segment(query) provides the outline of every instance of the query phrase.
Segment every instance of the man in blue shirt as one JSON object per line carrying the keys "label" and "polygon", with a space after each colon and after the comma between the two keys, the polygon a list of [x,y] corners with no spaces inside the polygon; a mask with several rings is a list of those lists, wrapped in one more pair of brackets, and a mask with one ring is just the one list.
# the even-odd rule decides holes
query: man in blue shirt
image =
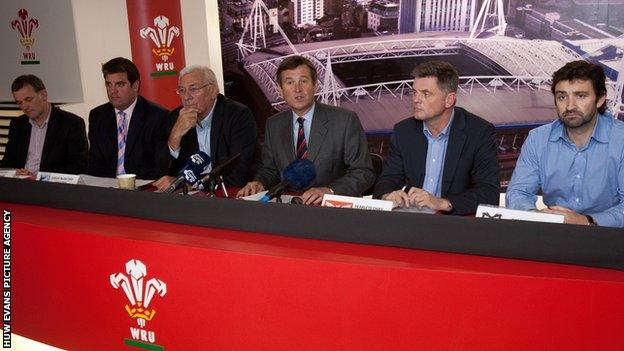
{"label": "man in blue shirt", "polygon": [[241,187],[252,177],[255,164],[255,159],[259,150],[255,120],[249,108],[220,94],[215,74],[208,66],[187,66],[180,71],[178,86],[176,91],[180,98],[182,105],[169,113],[167,124],[168,138],[167,142],[170,156],[169,176],[164,176],[153,184],[160,190],[166,189],[188,161],[190,156],[199,151],[203,151],[211,157],[211,163],[205,171],[215,168],[237,154],[241,154],[240,160],[231,167],[229,172],[224,175],[225,185],[233,187]]}
{"label": "man in blue shirt", "polygon": [[529,210],[535,209],[536,195],[540,188],[547,208],[543,212],[565,215],[564,223],[624,227],[624,124],[605,114],[606,108],[606,89],[604,72],[600,66],[583,61],[575,61],[567,64],[553,74],[552,89],[559,119],[530,132],[524,144],[506,195],[507,206],[514,209]]}
{"label": "man in blue shirt", "polygon": [[458,73],[449,63],[438,61],[429,61],[419,65],[414,69],[413,98],[414,115],[396,124],[391,138],[390,151],[374,190],[374,195],[385,200],[393,201],[396,206],[426,208],[444,213],[462,215],[474,213],[480,203],[499,204],[499,167],[496,155],[495,132],[493,125],[465,110],[455,106],[458,83]]}

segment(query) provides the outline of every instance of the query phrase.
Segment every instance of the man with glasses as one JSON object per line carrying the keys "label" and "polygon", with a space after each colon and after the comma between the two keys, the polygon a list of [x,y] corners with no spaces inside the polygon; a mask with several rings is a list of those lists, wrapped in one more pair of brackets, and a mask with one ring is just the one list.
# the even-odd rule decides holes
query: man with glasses
{"label": "man with glasses", "polygon": [[172,111],[168,117],[167,129],[169,133],[168,142],[169,153],[171,157],[171,163],[168,176],[163,177],[154,184],[160,190],[167,188],[192,154],[202,151],[211,156],[210,168],[216,167],[236,154],[241,153],[241,158],[224,177],[225,185],[235,187],[241,187],[250,179],[253,173],[253,166],[258,148],[256,125],[252,114],[249,108],[220,94],[215,75],[210,68],[203,66],[188,66],[181,70],[178,85],[176,92],[180,97],[182,106]]}
{"label": "man with glasses", "polygon": [[89,175],[113,178],[119,174],[134,173],[141,179],[157,179],[165,174],[168,163],[168,158],[166,146],[166,120],[167,110],[139,95],[140,83],[139,71],[132,61],[122,57],[116,57],[105,63],[102,67],[106,90],[109,102],[95,108],[89,113]]}
{"label": "man with glasses", "polygon": [[396,206],[424,208],[441,213],[463,215],[476,212],[478,204],[499,204],[499,167],[496,152],[494,127],[488,122],[455,105],[458,85],[458,73],[449,63],[440,61],[429,61],[416,66],[412,73],[414,77],[412,102],[414,115],[396,124],[391,139],[390,153],[384,164],[382,172],[375,187],[374,195],[385,200],[393,201]]}

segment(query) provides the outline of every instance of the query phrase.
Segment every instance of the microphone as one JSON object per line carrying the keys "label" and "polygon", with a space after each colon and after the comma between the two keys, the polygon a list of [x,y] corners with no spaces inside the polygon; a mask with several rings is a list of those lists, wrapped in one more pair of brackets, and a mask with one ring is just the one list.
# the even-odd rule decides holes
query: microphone
{"label": "microphone", "polygon": [[188,160],[185,166],[180,170],[179,175],[163,193],[173,193],[177,189],[185,182],[189,184],[195,184],[198,180],[199,176],[203,171],[210,163],[210,157],[205,153],[201,151],[191,155]]}
{"label": "microphone", "polygon": [[218,166],[214,168],[206,175],[200,181],[205,190],[209,188],[209,184],[220,176],[224,174],[229,171],[231,166],[241,158],[241,153],[238,153],[233,156]]}
{"label": "microphone", "polygon": [[268,202],[272,199],[280,196],[287,188],[291,188],[293,190],[302,190],[310,186],[316,175],[314,164],[309,159],[297,159],[287,166],[282,173],[282,181],[269,190],[259,201],[262,202]]}

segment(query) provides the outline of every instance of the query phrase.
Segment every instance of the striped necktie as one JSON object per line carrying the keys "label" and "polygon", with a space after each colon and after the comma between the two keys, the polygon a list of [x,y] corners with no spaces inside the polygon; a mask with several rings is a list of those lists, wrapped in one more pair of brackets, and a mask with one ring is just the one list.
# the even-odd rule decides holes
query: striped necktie
{"label": "striped necktie", "polygon": [[303,122],[304,124],[305,119],[301,117],[300,117],[296,120],[299,124],[297,141],[296,150],[296,155],[297,159],[302,159],[307,158],[307,145],[305,137],[304,126]]}
{"label": "striped necktie", "polygon": [[124,161],[126,142],[127,135],[126,120],[126,114],[122,111],[118,111],[117,126],[118,148],[117,175],[126,174],[124,166]]}

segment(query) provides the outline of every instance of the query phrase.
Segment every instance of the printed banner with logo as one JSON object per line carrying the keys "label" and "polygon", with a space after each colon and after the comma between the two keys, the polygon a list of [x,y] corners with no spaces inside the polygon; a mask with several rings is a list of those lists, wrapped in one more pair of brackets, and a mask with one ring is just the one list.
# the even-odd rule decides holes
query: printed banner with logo
{"label": "printed banner with logo", "polygon": [[2,11],[0,11],[0,58],[0,102],[14,101],[9,86],[17,76],[24,74],[34,74],[41,78],[46,86],[51,102],[60,103],[79,102],[83,101],[82,85],[78,62],[78,58],[71,0],[40,1],[36,0],[7,0],[2,2]]}
{"label": "printed banner with logo", "polygon": [[185,65],[181,13],[179,0],[126,0],[127,7],[132,57],[133,62],[137,65],[141,75],[141,95],[166,107],[172,109],[181,104],[175,92],[179,72]]}

